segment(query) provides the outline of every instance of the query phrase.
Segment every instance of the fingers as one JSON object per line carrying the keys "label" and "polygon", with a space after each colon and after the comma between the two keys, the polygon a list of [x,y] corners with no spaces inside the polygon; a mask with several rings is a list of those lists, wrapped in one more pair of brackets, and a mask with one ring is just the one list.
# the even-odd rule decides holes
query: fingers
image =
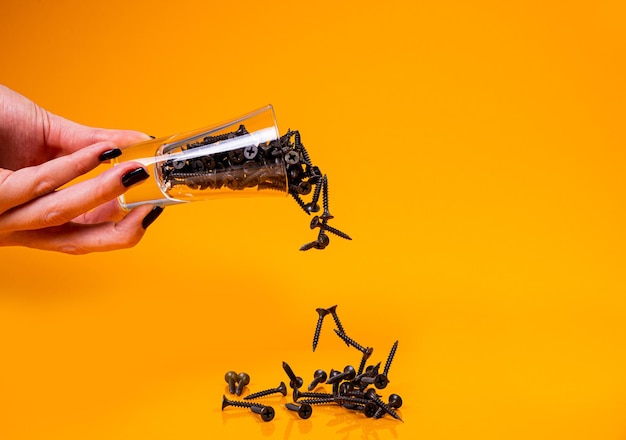
{"label": "fingers", "polygon": [[144,168],[133,162],[126,162],[112,168],[93,178],[44,195],[5,212],[0,218],[0,232],[39,229],[62,225],[97,207],[113,200],[123,193],[131,186],[139,183],[147,178],[148,174]]}
{"label": "fingers", "polygon": [[85,126],[69,120],[54,114],[48,113],[49,128],[46,141],[48,146],[59,150],[59,155],[71,153],[92,144],[100,142],[110,142],[114,144],[118,147],[122,147],[151,139],[151,137],[139,131],[127,130],[119,130],[96,128]]}
{"label": "fingers", "polygon": [[145,233],[147,226],[161,213],[162,209],[147,204],[136,208],[129,212],[124,218],[117,222],[109,222],[93,224],[82,224],[71,222],[59,226],[42,229],[25,231],[18,231],[2,234],[0,232],[0,243],[7,245],[16,245],[77,255],[95,252],[102,252],[133,247],[139,242]]}
{"label": "fingers", "polygon": [[0,190],[2,194],[0,201],[0,213],[52,192],[63,185],[95,168],[100,162],[99,157],[102,153],[114,149],[115,145],[109,142],[101,142],[78,151],[72,154],[54,159],[37,166],[23,168],[13,172],[6,170],[0,170]]}

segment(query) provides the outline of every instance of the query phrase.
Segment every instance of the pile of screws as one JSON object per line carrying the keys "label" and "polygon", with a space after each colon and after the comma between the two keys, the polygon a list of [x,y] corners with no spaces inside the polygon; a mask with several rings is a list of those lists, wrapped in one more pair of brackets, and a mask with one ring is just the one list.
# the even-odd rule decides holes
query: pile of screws
{"label": "pile of screws", "polygon": [[[334,332],[349,346],[357,349],[361,354],[358,370],[349,364],[341,370],[331,369],[328,374],[320,368],[313,373],[313,380],[308,386],[307,391],[300,391],[304,383],[303,378],[295,374],[289,364],[283,361],[282,366],[289,379],[289,386],[292,390],[293,402],[285,404],[285,408],[298,414],[301,419],[308,419],[313,413],[312,405],[336,404],[344,409],[363,413],[365,417],[377,419],[389,415],[395,419],[402,421],[396,410],[402,406],[402,399],[397,393],[389,394],[387,403],[383,401],[377,390],[385,389],[390,382],[388,374],[398,346],[398,340],[393,344],[389,353],[382,372],[380,372],[381,362],[365,367],[374,350],[372,347],[364,347],[346,335],[345,331],[336,313],[336,305],[327,309],[321,308],[316,309],[319,317],[317,322],[313,339],[313,352],[317,347],[325,315],[331,315],[337,327]],[[275,414],[273,407],[257,403],[256,399],[273,394],[287,395],[287,386],[282,381],[279,386],[248,395],[241,401],[230,400],[223,396],[222,410],[228,406],[248,408],[253,412],[259,414],[264,421],[271,421]],[[249,383],[249,376],[243,372],[238,375],[234,371],[226,372],[225,380],[229,383],[229,391],[240,396],[242,387]],[[332,393],[326,393],[313,391],[321,384],[332,385]],[[243,386],[235,385],[236,380],[246,381]]]}
{"label": "pile of screws", "polygon": [[[284,191],[286,182],[288,192],[305,213],[309,215],[320,211],[319,200],[321,194],[323,213],[312,218],[310,229],[319,229],[317,239],[302,246],[299,250],[322,249],[327,247],[330,241],[328,234],[332,234],[351,241],[349,235],[327,224],[334,217],[329,213],[328,198],[328,178],[318,167],[313,165],[307,151],[302,143],[299,131],[289,130],[277,140],[244,147],[228,151],[213,153],[191,159],[171,159],[164,162],[160,168],[164,186],[168,191],[177,186],[182,185],[194,190],[212,190],[227,188],[237,191],[255,187],[259,190],[271,190]],[[183,146],[182,151],[190,150],[245,135],[250,134],[243,124],[235,131],[213,136],[207,136],[200,140]],[[305,202],[303,197],[313,193],[310,202]]]}

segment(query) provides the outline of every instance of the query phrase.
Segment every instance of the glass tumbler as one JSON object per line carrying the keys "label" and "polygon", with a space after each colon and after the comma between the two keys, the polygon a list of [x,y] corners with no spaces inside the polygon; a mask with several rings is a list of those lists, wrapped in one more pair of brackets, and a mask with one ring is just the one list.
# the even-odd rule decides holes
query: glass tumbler
{"label": "glass tumbler", "polygon": [[226,122],[180,134],[149,140],[123,148],[123,155],[112,161],[114,167],[122,161],[138,162],[145,166],[150,175],[149,179],[131,188],[118,198],[124,210],[148,203],[163,206],[222,197],[251,196],[266,194],[286,195],[288,188],[288,183],[286,167],[280,147],[280,136],[272,106],[268,105],[247,114]]}

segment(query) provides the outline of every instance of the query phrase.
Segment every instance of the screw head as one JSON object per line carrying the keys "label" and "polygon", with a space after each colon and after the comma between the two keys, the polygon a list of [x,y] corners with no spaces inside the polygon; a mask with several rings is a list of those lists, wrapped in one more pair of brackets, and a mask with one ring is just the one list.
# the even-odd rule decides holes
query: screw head
{"label": "screw head", "polygon": [[302,403],[298,411],[298,413],[299,417],[303,419],[307,419],[311,417],[312,413],[312,407],[311,405],[307,403]]}
{"label": "screw head", "polygon": [[365,406],[363,411],[365,416],[369,418],[373,417],[376,413],[378,409],[378,405],[377,405],[373,402],[368,402]]}
{"label": "screw head", "polygon": [[276,389],[284,396],[286,396],[287,392],[287,389],[285,383],[281,381],[281,382],[278,388]]}

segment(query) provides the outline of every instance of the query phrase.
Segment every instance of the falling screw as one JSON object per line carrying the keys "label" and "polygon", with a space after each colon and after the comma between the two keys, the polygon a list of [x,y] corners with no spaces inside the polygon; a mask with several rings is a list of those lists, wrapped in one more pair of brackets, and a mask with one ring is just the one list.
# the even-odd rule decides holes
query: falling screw
{"label": "falling screw", "polygon": [[311,202],[305,205],[309,212],[318,212],[320,208],[318,204],[318,202],[320,194],[322,187],[322,185],[318,183],[315,186]]}
{"label": "falling screw", "polygon": [[239,397],[242,393],[243,389],[250,381],[250,377],[247,373],[243,372],[239,373],[238,377],[239,381],[236,389],[236,393]]}
{"label": "falling screw", "polygon": [[323,191],[322,195],[323,203],[323,207],[324,211],[320,218],[327,221],[335,217],[330,214],[329,209],[328,184],[328,179],[326,173],[322,178],[322,185]]}
{"label": "falling screw", "polygon": [[368,350],[368,349],[362,346],[355,341],[349,337],[343,332],[341,332],[337,329],[334,329],[335,333],[349,346],[353,346],[354,347],[358,350],[365,354]]}
{"label": "falling screw", "polygon": [[326,220],[321,219],[319,216],[314,216],[311,221],[310,226],[311,229],[318,227],[324,230],[340,237],[348,240],[352,240],[349,235],[341,231],[326,224]]}
{"label": "falling screw", "polygon": [[290,379],[290,387],[293,388],[300,388],[303,384],[303,379],[300,377],[295,375],[292,369],[291,368],[287,363],[283,361],[282,365],[284,370]]}
{"label": "falling screw", "polygon": [[328,314],[329,314],[329,311],[323,308],[317,308],[316,310],[319,315],[313,339],[313,351],[315,351],[317,346],[319,337],[321,330],[324,317]]}
{"label": "falling screw", "polygon": [[308,390],[311,391],[320,383],[326,381],[327,377],[327,373],[323,370],[319,369],[314,372],[314,378],[310,385],[308,386]]}
{"label": "falling screw", "polygon": [[249,400],[258,398],[273,394],[280,393],[284,396],[286,396],[287,392],[286,386],[284,382],[281,381],[280,385],[278,387],[257,392],[249,395],[243,398],[245,400]]}
{"label": "falling screw", "polygon": [[236,372],[234,371],[228,371],[225,375],[225,381],[228,383],[229,389],[230,394],[235,394],[236,388],[236,384],[238,376]]}
{"label": "falling screw", "polygon": [[[331,314],[334,320],[338,330],[343,334],[345,334],[345,331],[342,325],[336,312],[337,305],[334,305],[327,309]],[[348,345],[350,344],[345,343]]]}
{"label": "falling screw", "polygon": [[300,418],[304,419],[308,419],[312,414],[312,408],[310,404],[304,403],[300,404],[292,403],[288,403],[284,406],[289,410],[297,412]]}

